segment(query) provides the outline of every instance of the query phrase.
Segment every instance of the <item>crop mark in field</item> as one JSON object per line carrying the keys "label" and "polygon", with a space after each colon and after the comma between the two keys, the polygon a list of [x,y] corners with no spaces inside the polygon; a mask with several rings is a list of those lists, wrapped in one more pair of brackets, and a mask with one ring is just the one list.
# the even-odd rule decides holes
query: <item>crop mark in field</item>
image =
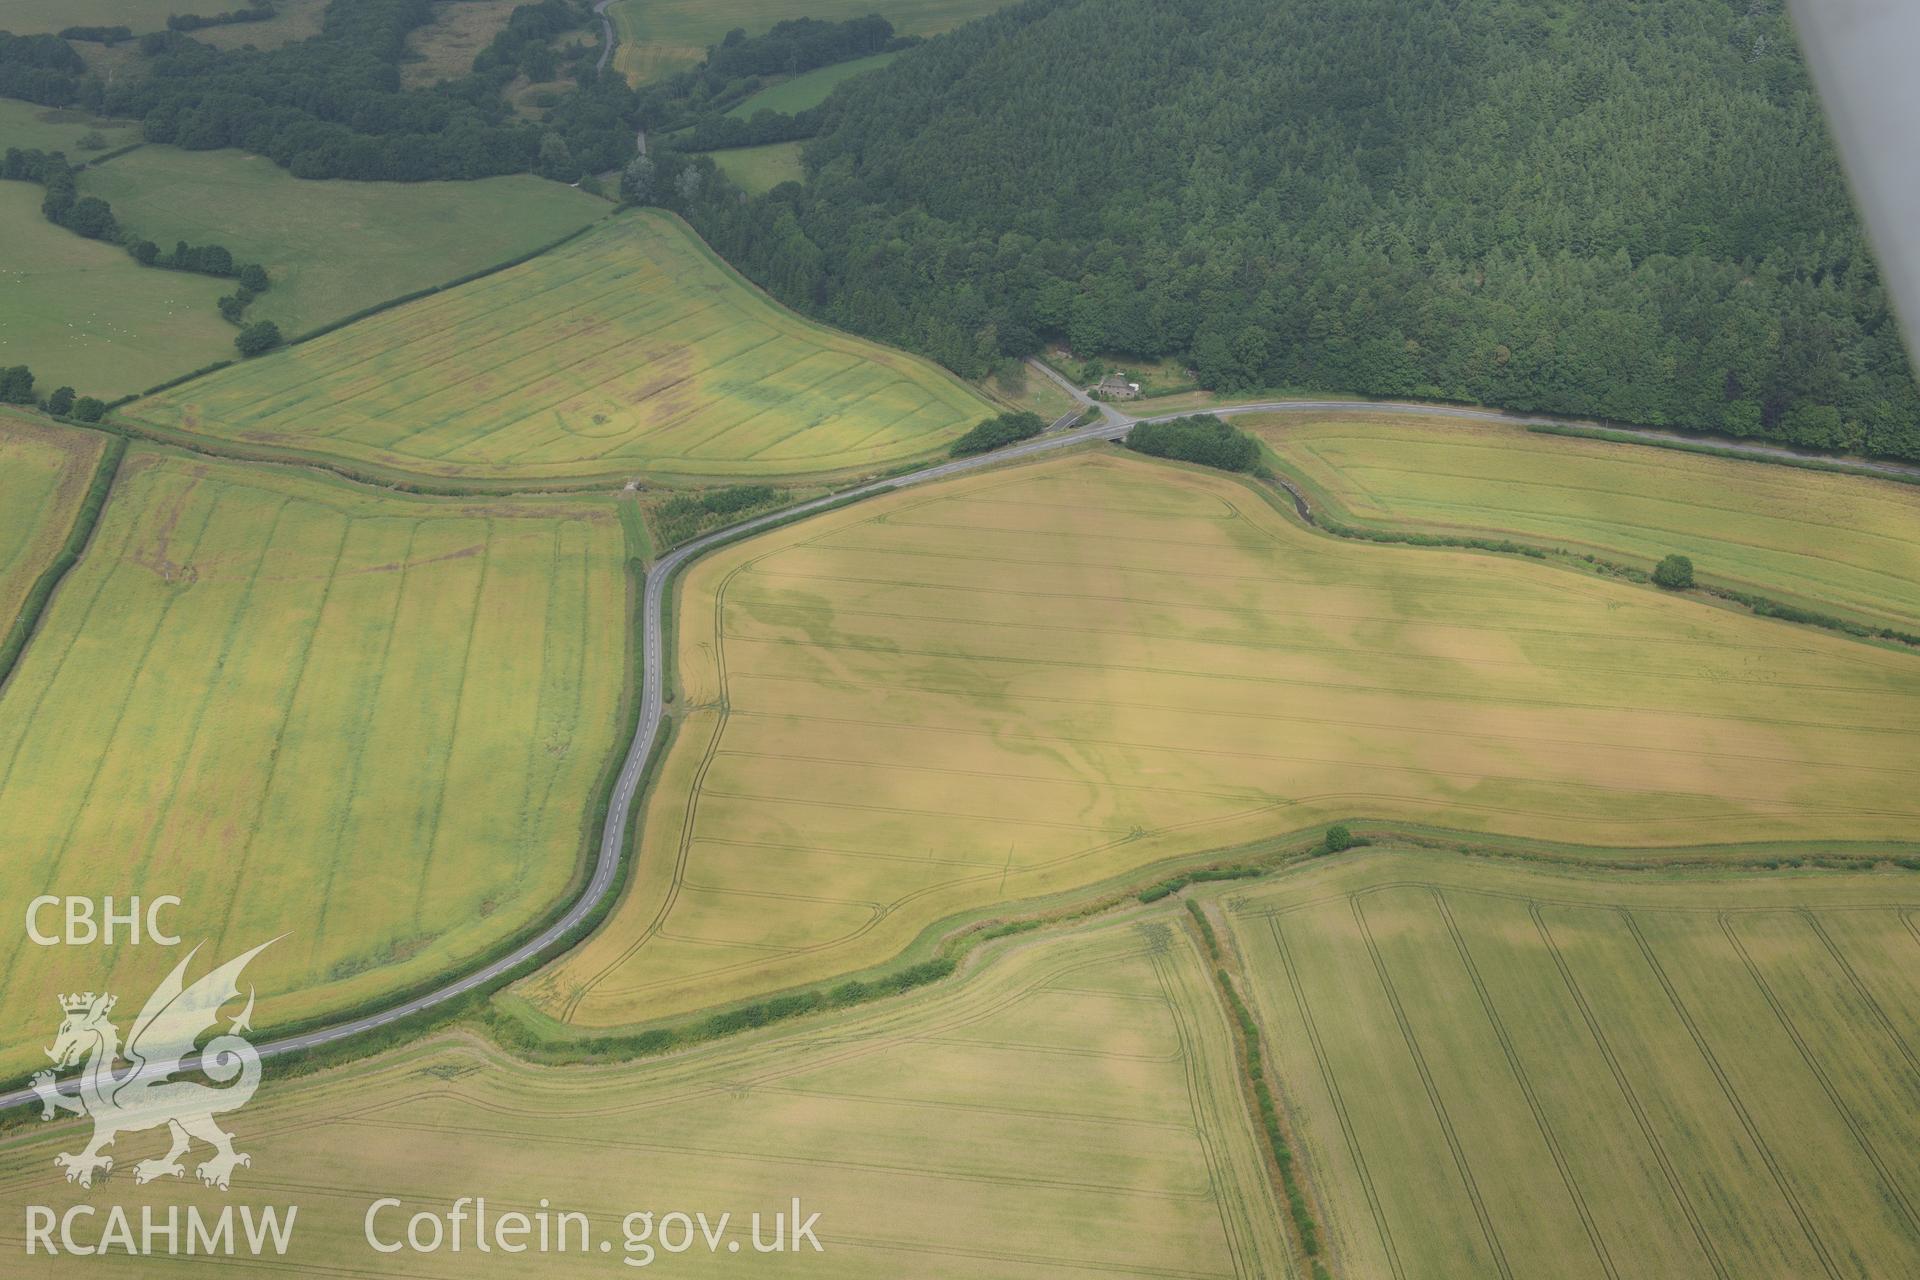
{"label": "crop mark in field", "polygon": [[1429,1102],[1446,1141],[1496,1266],[1504,1280],[1513,1280],[1513,1274],[1438,1088],[1378,947],[1358,894],[1350,898],[1351,911],[1405,1044],[1422,1082]]}
{"label": "crop mark in field", "polygon": [[[1040,590],[910,578],[889,578],[774,569],[755,572],[769,581],[812,581],[884,586],[905,589],[982,596],[1113,603],[1234,615],[1235,607],[1182,600],[1063,590]],[[1465,633],[1470,636],[1535,636],[1549,640],[1591,641],[1595,631],[1531,625],[1480,623],[1446,618],[1421,618],[1422,630]],[[1405,622],[1404,616],[1365,614],[1288,607],[1289,617],[1328,622],[1387,625]],[[1683,636],[1633,635],[1635,645],[1661,645],[1724,655],[1727,648],[1724,640]],[[1809,654],[1816,651],[1808,646],[1751,641],[1742,645],[1741,653]],[[940,553],[825,543],[828,548],[877,555],[936,555]],[[1486,660],[1482,665],[1524,665],[1531,669],[1581,671],[1596,670],[1589,664],[1518,663]],[[1395,648],[1367,649],[1344,645],[1317,647],[1338,652],[1401,653]],[[1275,576],[1264,581],[1282,584],[1316,586],[1315,579]],[[1435,592],[1434,596],[1458,604],[1459,593]],[[1126,573],[1167,572],[1140,566],[1128,566]],[[1181,574],[1182,579],[1198,578],[1200,574]],[[1262,648],[1297,646],[1251,645]],[[925,527],[894,521],[911,528]],[[1035,563],[1058,565],[1058,560]]]}
{"label": "crop mark in field", "polygon": [[[866,760],[741,749],[729,749],[719,752],[719,756],[750,760],[770,760],[959,777],[983,778],[1021,782],[1038,786],[1086,786],[1085,779],[1044,777],[1037,774],[975,769],[883,760]],[[1108,789],[1119,792],[1133,792],[1198,797],[1221,800],[1270,802],[1278,797],[1251,789],[1227,791],[1163,786],[1144,783],[1109,783]],[[764,717],[785,718],[776,713],[756,713]],[[886,727],[912,727],[891,725],[880,722],[870,722]],[[811,720],[815,717],[796,716],[790,718]]]}
{"label": "crop mark in field", "polygon": [[1802,1061],[1819,1084],[1835,1112],[1879,1177],[1883,1192],[1898,1208],[1910,1231],[1920,1236],[1920,1218],[1898,1181],[1891,1173],[1863,1127],[1843,1100],[1828,1073],[1818,1060],[1733,927],[1729,916],[1723,912],[1716,917],[1719,927],[1773,1013],[1778,1024],[1791,1041]]}
{"label": "crop mark in field", "polygon": [[[1335,717],[1321,717],[1033,694],[1005,695],[1009,707],[1032,702],[1144,710],[1193,716],[1250,719],[1273,724],[1300,724],[1356,729],[1380,729],[1471,742],[1509,743],[1526,747],[1557,746],[1707,760],[1797,764],[1793,758],[1637,744],[1599,744],[1585,741],[1410,726]],[[1022,733],[817,714],[794,710],[735,710],[732,714],[744,718],[803,721],[815,724],[897,729],[988,738],[995,740],[1152,750],[1174,750],[1186,755],[1282,762],[1349,763],[1320,757],[1290,756],[1134,740],[1089,737],[1081,735]],[[964,696],[960,691],[901,683],[881,685],[851,681],[839,676],[817,678],[741,671],[733,680],[791,683],[838,690],[912,692],[952,697]],[[1825,761],[1823,769],[1908,775],[1909,769]],[[1368,767],[1386,768],[1369,760]]]}
{"label": "crop mark in field", "polygon": [[1281,923],[1277,915],[1269,915],[1268,924],[1283,965],[1293,997],[1352,1161],[1359,1179],[1384,1252],[1395,1280],[1404,1280],[1405,1272],[1394,1243],[1383,1206],[1346,1103],[1322,1040]]}
{"label": "crop mark in field", "polygon": [[[144,892],[146,873],[182,789],[176,785],[167,790],[153,821],[138,865],[131,878],[133,888]],[[247,615],[267,557],[263,554],[255,558],[253,570],[239,602],[234,608],[221,644],[219,664],[224,666],[239,639],[242,622]],[[179,760],[181,765],[190,760],[200,741],[208,707],[214,702],[217,689],[215,682],[207,681],[201,690]],[[272,522],[261,544],[263,548],[271,547],[291,503],[284,499],[274,507]]]}
{"label": "crop mark in field", "polygon": [[438,783],[419,845],[425,853],[418,872],[414,919],[417,927],[422,924],[427,893],[438,844],[438,833],[444,811],[454,745],[459,739],[459,725],[466,708],[466,689],[470,679],[474,634],[477,629],[472,623],[484,599],[487,578],[492,562],[491,557],[493,522],[489,519],[485,525],[489,554],[482,557],[480,571],[475,577],[474,593],[465,613],[470,622],[462,630],[464,637],[459,664],[460,677],[452,696],[453,709],[451,727],[444,740],[445,750],[440,756],[435,773]]}
{"label": "crop mark in field", "polygon": [[[244,896],[240,891],[260,829],[260,817],[273,790],[285,736],[276,731],[265,762],[263,782],[258,789],[253,813],[239,827],[246,835],[240,853],[231,870],[235,891],[229,895],[215,944],[223,948],[233,922],[233,916]],[[339,540],[335,547],[332,564],[313,612],[313,623],[307,627],[297,660],[293,664],[295,672],[282,713],[282,723],[292,707],[298,703],[310,665],[314,641],[338,576],[338,570],[351,530],[351,522],[342,521]]]}
{"label": "crop mark in field", "polygon": [[[835,611],[843,614],[907,621],[937,622],[1010,631],[1053,631],[1121,639],[1168,640],[1264,653],[1322,653],[1336,655],[1366,655],[1376,660],[1438,665],[1443,668],[1478,667],[1549,673],[1559,672],[1623,676],[1648,674],[1647,666],[1611,667],[1579,662],[1561,664],[1525,658],[1503,658],[1407,652],[1404,647],[1370,647],[1355,643],[1311,643],[1299,640],[1271,641],[1211,637],[1196,639],[1189,634],[1065,624],[916,614],[907,612],[846,608]],[[1682,669],[1657,671],[1663,680],[1716,685],[1746,685],[1751,679],[1743,675]],[[1814,692],[1854,692],[1854,687],[1769,680],[1769,687]],[[1510,632],[1507,627],[1456,624],[1457,629],[1498,635]],[[943,583],[921,583],[920,588],[934,593],[946,589]],[[1354,618],[1356,622],[1391,623],[1387,618]],[[1568,633],[1571,639],[1592,639],[1592,633]],[[1217,612],[1234,612],[1224,607]]]}
{"label": "crop mark in field", "polygon": [[[1655,705],[1612,704],[1516,695],[1477,694],[1433,689],[1430,684],[1414,688],[1400,688],[1385,684],[1358,684],[1328,679],[1308,679],[1133,664],[1102,663],[1102,669],[1154,676],[1168,676],[1360,693],[1419,695],[1468,704],[1535,707],[1543,709],[1624,712],[1656,717],[1673,713],[1671,708]],[[922,649],[843,642],[811,645],[815,647],[912,657],[955,659],[1026,666],[1085,668],[1086,664],[1075,659],[1017,655],[976,654],[947,649]],[[1842,726],[1832,722],[1798,720],[1720,710],[1718,717],[1728,721],[1778,727],[1825,729],[1899,737],[1920,737],[1920,729],[1868,725]],[[741,642],[801,647],[801,642],[726,632],[721,637]],[[1730,677],[1723,682],[1731,686],[1750,685],[1750,681]],[[1920,819],[1920,813],[1900,812],[1896,815]]]}
{"label": "crop mark in field", "polygon": [[[1068,590],[1049,590],[955,582],[931,582],[924,576],[902,578],[765,569],[754,573],[771,581],[817,581],[939,591],[996,597],[1068,600],[1231,612],[1231,607],[1208,605],[1191,600]],[[1593,630],[1572,630],[1562,627],[1515,624],[1494,625],[1454,619],[1428,617],[1420,619],[1423,629],[1484,635],[1535,636],[1550,640],[1592,640]],[[1131,574],[1176,576],[1182,581],[1207,579],[1292,586],[1317,586],[1313,577],[1291,577],[1280,573],[1256,578],[1186,572],[1132,564],[1123,566],[1098,566]],[[1726,651],[1724,639],[1635,633],[1632,638],[1636,645],[1670,647],[1716,653]],[[1290,617],[1356,624],[1391,624],[1405,621],[1404,617],[1288,607]],[[1749,639],[1742,642],[1741,652],[1805,656],[1816,651],[1810,645]],[[1411,598],[1430,598],[1449,603],[1474,603],[1461,592],[1396,586],[1396,592]],[[851,546],[835,548],[875,555],[915,555],[966,560],[972,557],[941,557],[941,553],[897,548]],[[1035,561],[1041,565],[1057,565],[1059,561]]]}
{"label": "crop mark in field", "polygon": [[[153,623],[140,647],[139,657],[123,668],[128,673],[113,717],[102,738],[103,745],[97,755],[59,843],[54,846],[55,856],[49,860],[39,893],[46,894],[57,877],[76,826],[87,811],[87,804],[110,755],[112,744],[137,681],[137,673],[145,668],[145,657],[151,650],[180,596],[170,592],[153,612]],[[34,705],[21,724],[45,723],[39,717],[41,704],[59,681],[73,649],[62,650],[35,696]],[[15,736],[14,749],[4,772],[0,772],[0,789],[7,787],[29,736],[23,731]],[[15,935],[3,969],[9,986],[18,969],[16,960],[25,941],[25,932]],[[111,574],[102,576],[101,584],[82,610],[82,619],[89,617],[106,593],[106,580]],[[195,546],[205,527],[205,523],[194,533]],[[127,538],[130,543],[135,531],[129,528]]]}
{"label": "crop mark in field", "polygon": [[1589,1206],[1503,1021],[1458,926],[1444,892],[1436,888],[1431,891],[1433,901],[1480,1002],[1481,1006],[1544,1142],[1548,1149],[1603,1271],[1613,1280],[1619,1277]]}
{"label": "crop mark in field", "polygon": [[[347,780],[346,796],[348,805],[359,794],[367,741],[370,736],[389,667],[393,641],[406,592],[407,569],[403,568],[393,591],[392,606],[387,616],[378,659],[366,700],[368,711],[349,736],[348,763],[343,775]],[[326,859],[313,942],[316,947],[325,940],[327,907],[331,899],[331,887],[343,858],[347,827],[343,822],[335,829],[332,856]],[[409,527],[407,548],[402,564],[410,564],[421,524],[415,520]]]}
{"label": "crop mark in field", "polygon": [[1761,1135],[1755,1122],[1643,933],[1630,908],[1618,907],[1617,912],[1703,1060],[1717,1081],[1722,1093],[1737,1116],[1749,1140],[1762,1159],[1783,1199],[1789,1207],[1830,1280],[1839,1280],[1835,1266],[1805,1209],[1788,1183],[1776,1157]]}

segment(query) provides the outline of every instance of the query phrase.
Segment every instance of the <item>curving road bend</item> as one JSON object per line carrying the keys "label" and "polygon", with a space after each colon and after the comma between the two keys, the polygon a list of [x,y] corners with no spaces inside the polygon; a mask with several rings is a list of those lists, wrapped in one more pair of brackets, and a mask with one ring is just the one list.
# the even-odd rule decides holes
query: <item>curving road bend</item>
{"label": "curving road bend", "polygon": [[[1097,402],[1049,367],[1034,361],[1034,367],[1064,388],[1082,407],[1056,421],[1044,435],[992,453],[938,463],[900,476],[870,481],[842,491],[736,523],[703,536],[666,555],[648,570],[643,589],[642,629],[641,718],[618,775],[591,876],[579,896],[556,921],[508,953],[444,985],[380,1011],[259,1045],[262,1058],[334,1044],[440,1006],[538,959],[581,924],[609,892],[617,876],[639,782],[659,738],[664,712],[662,680],[666,591],[678,570],[714,547],[760,529],[863,495],[932,482],[1081,443],[1120,438],[1135,422],[1160,422],[1202,411],[1224,416],[1261,412],[1322,412],[1356,410],[1405,416],[1523,424],[1557,424],[1566,420],[1523,416],[1466,407],[1400,402],[1359,402],[1348,400],[1297,400],[1260,402],[1136,418],[1107,403]],[[1771,446],[1729,444],[1723,447],[1758,456],[1797,456]],[[35,1100],[29,1088],[0,1093],[0,1110]],[[1863,468],[1899,474],[1920,475],[1920,468],[1862,461]],[[1066,426],[1088,406],[1101,408],[1102,419],[1080,428]],[[1652,439],[1686,439],[1665,432],[1608,428]],[[190,1058],[182,1069],[195,1070],[198,1063]]]}
{"label": "curving road bend", "polygon": [[[370,1032],[441,1005],[493,981],[544,955],[584,921],[610,890],[618,873],[639,781],[658,740],[664,712],[662,681],[666,590],[678,569],[717,545],[765,527],[863,495],[942,479],[1025,456],[1124,433],[1129,421],[1106,418],[1086,428],[1055,431],[997,452],[940,463],[902,476],[874,481],[731,525],[690,542],[662,558],[648,570],[643,591],[642,629],[641,718],[617,778],[592,873],[577,900],[548,927],[502,956],[438,988],[377,1012],[258,1045],[262,1058],[329,1045]],[[0,1110],[35,1100],[32,1089],[21,1088],[0,1094]],[[182,1070],[197,1070],[197,1061],[188,1059]]]}

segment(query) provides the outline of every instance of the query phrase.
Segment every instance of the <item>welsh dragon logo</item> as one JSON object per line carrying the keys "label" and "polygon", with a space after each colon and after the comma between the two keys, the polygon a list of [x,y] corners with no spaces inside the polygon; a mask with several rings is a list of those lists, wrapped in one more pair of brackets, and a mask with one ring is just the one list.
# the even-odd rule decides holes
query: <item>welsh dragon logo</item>
{"label": "welsh dragon logo", "polygon": [[[249,987],[245,1009],[199,1051],[198,1070],[225,1088],[174,1079],[202,1033],[218,1026],[220,1007],[238,996],[240,972],[272,939],[186,986],[183,977],[198,948],[187,954],[147,1000],[123,1044],[110,1017],[116,998],[106,993],[63,996],[60,1001],[64,1015],[55,1044],[47,1052],[56,1069],[37,1072],[30,1085],[41,1101],[43,1121],[64,1110],[94,1120],[93,1139],[81,1153],[55,1156],[68,1181],[90,1188],[96,1172],[109,1173],[115,1161],[101,1152],[121,1134],[167,1126],[172,1140],[166,1155],[134,1164],[135,1183],[185,1175],[180,1159],[197,1139],[215,1150],[196,1170],[200,1182],[226,1191],[235,1166],[250,1166],[250,1157],[233,1149],[233,1135],[220,1128],[213,1117],[242,1108],[252,1097],[260,1080],[260,1055],[241,1033],[249,1031],[255,996]],[[54,1076],[85,1058],[74,1095],[62,1091]]]}

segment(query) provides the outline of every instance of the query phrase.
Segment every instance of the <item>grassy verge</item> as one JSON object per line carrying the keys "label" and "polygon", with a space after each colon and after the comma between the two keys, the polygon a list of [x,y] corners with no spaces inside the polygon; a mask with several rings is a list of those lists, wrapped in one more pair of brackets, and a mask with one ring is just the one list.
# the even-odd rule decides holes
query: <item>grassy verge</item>
{"label": "grassy verge", "polygon": [[[1920,486],[1920,470],[1884,470],[1845,461],[1785,453],[1760,453],[1709,442],[1652,436],[1638,432],[1567,424],[1529,424],[1525,430],[1535,433],[1641,445],[1709,456],[1880,479]],[[1770,441],[1755,441],[1770,448],[1786,449],[1790,446]]]}

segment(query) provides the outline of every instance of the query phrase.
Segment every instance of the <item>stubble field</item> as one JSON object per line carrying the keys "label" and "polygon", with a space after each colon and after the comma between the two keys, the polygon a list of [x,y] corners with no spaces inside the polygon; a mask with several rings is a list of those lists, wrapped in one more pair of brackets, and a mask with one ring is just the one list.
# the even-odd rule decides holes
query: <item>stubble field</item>
{"label": "stubble field", "polygon": [[930,453],[991,412],[986,401],[930,363],[810,324],[778,307],[723,266],[689,230],[666,214],[637,210],[535,260],[131,405],[123,413],[140,422],[212,438],[343,460],[405,475],[514,482],[621,478],[638,474],[769,476],[879,468]]}
{"label": "stubble field", "polygon": [[626,680],[624,551],[620,523],[608,506],[577,501],[465,503],[381,496],[341,483],[138,447],[126,459],[89,551],[56,595],[0,700],[1,912],[16,925],[0,943],[0,1068],[8,1076],[32,1063],[58,1015],[56,993],[110,987],[133,1009],[177,957],[162,946],[33,946],[19,925],[38,894],[180,896],[173,931],[222,959],[285,932],[256,965],[262,1026],[340,1008],[437,974],[500,942],[559,899],[582,864],[595,784],[613,751]]}
{"label": "stubble field", "polygon": [[72,526],[104,448],[105,437],[36,420],[0,409],[0,639],[5,637],[30,589],[55,558]]}
{"label": "stubble field", "polygon": [[[952,987],[650,1064],[548,1069],[510,1060],[468,1040],[445,1037],[300,1082],[272,1083],[231,1125],[253,1160],[222,1205],[300,1205],[294,1251],[277,1263],[307,1275],[606,1275],[625,1271],[624,1214],[652,1211],[659,1241],[678,1237],[661,1221],[668,1212],[732,1214],[733,1251],[654,1254],[660,1271],[707,1276],[992,1277],[996,1280],[1068,1276],[1293,1277],[1256,1136],[1238,1088],[1226,1021],[1202,959],[1166,907],[1154,918],[1040,940],[1001,954]],[[381,1240],[400,1238],[414,1210],[445,1212],[457,1196],[486,1196],[491,1214],[544,1206],[587,1213],[593,1247],[567,1255],[482,1255],[468,1234],[462,1253],[376,1255],[362,1239],[365,1210],[380,1195],[405,1199],[375,1220]],[[0,1139],[0,1196],[63,1208],[80,1194],[49,1176],[52,1156],[85,1136],[71,1123]],[[750,1247],[750,1213],[786,1213],[797,1196],[824,1250],[761,1256]],[[133,1188],[118,1167],[107,1194],[126,1205],[207,1203],[201,1189],[168,1181]],[[123,1258],[51,1258],[37,1275],[135,1275],[145,1262]],[[194,1274],[254,1269],[249,1259],[196,1259]],[[0,1241],[21,1247],[18,1215],[0,1223]],[[123,1165],[154,1137],[127,1135]]]}
{"label": "stubble field", "polygon": [[1514,426],[1467,423],[1422,424],[1358,413],[1326,420],[1293,414],[1235,419],[1260,434],[1313,496],[1360,525],[1468,535],[1518,536],[1540,544],[1623,557],[1645,569],[1669,552],[1688,554],[1702,578],[1912,629],[1920,620],[1920,486],[1609,442],[1536,434]]}
{"label": "stubble field", "polygon": [[1920,1128],[1915,915],[1920,897],[1910,872],[1716,878],[1578,877],[1427,855],[1371,854],[1232,896],[1228,917],[1251,974],[1254,1002],[1340,1275],[1415,1279],[1480,1276],[1780,1278],[1910,1276],[1920,1269]]}
{"label": "stubble field", "polygon": [[629,892],[597,935],[518,990],[537,1011],[580,1032],[653,1020],[884,964],[942,919],[1087,886],[1154,863],[1356,816],[1600,847],[1640,848],[1786,840],[1907,840],[1916,828],[1914,741],[1920,733],[1920,664],[1911,657],[1512,557],[1349,544],[1295,526],[1247,486],[1221,476],[1116,455],[1082,454],[886,496],[721,550],[692,569],[679,594],[675,740],[646,813],[643,856]]}

